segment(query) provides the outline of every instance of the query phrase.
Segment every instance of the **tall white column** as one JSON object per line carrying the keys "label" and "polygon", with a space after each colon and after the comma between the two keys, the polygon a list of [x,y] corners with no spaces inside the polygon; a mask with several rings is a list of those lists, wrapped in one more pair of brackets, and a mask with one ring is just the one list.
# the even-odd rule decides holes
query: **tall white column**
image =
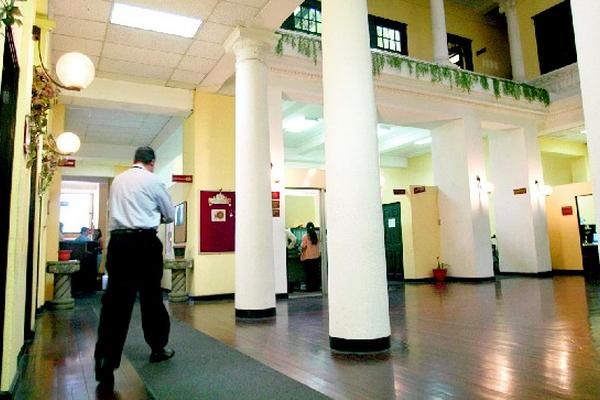
{"label": "tall white column", "polygon": [[329,283],[329,332],[331,349],[352,352],[385,350],[390,346],[390,329],[381,199],[379,184],[378,146],[376,132],[377,117],[372,76],[372,67],[367,20],[367,0],[327,0],[322,3],[323,21],[322,41],[323,47],[323,74],[326,168]]}
{"label": "tall white column", "polygon": [[480,120],[476,116],[468,115],[463,118],[448,123],[432,130],[432,151],[434,180],[439,189],[438,199],[440,222],[441,249],[440,260],[449,264],[448,273],[452,277],[475,279],[483,279],[493,277],[493,272],[489,222],[488,195],[485,190],[486,180]]}
{"label": "tall white column", "polygon": [[499,0],[500,8],[500,12],[505,14],[507,22],[512,72],[513,80],[521,82],[526,80],[523,56],[523,52],[521,42],[519,25],[517,12],[516,9],[516,4],[517,0]]}
{"label": "tall white column", "polygon": [[244,28],[237,28],[226,41],[225,47],[236,54],[236,81],[235,85],[236,109],[236,149],[235,156],[236,186],[235,261],[235,302],[236,316],[248,318],[267,317],[275,315],[275,294],[271,197],[270,139],[269,130],[266,53],[274,41],[273,35],[267,32]]}
{"label": "tall white column", "polygon": [[[490,159],[491,179],[495,185],[494,200],[496,227],[500,265],[500,272],[537,273],[551,271],[551,265],[545,209],[545,196],[541,190],[543,186],[543,177],[540,153],[535,125],[520,129],[492,132],[488,134]],[[526,188],[527,193],[515,194],[514,189]]]}
{"label": "tall white column", "polygon": [[600,111],[600,77],[597,71],[600,60],[600,50],[598,46],[598,39],[600,35],[600,2],[596,0],[578,0],[571,2],[574,29],[583,104],[589,159],[589,164],[594,196],[594,202],[596,213],[596,222],[597,230],[600,229]]}
{"label": "tall white column", "polygon": [[444,5],[444,0],[430,0],[431,15],[432,23],[433,47],[433,62],[440,64],[449,64],[449,57],[447,39],[447,35]]}

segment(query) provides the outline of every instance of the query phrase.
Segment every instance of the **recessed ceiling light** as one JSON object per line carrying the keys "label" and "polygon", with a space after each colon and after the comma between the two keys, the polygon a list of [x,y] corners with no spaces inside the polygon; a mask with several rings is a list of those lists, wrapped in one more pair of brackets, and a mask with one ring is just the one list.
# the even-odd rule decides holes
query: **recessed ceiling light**
{"label": "recessed ceiling light", "polygon": [[203,20],[148,9],[146,8],[132,6],[120,3],[114,3],[110,23],[121,25],[147,30],[190,38],[194,37]]}
{"label": "recessed ceiling light", "polygon": [[428,138],[425,138],[418,140],[413,143],[416,145],[422,145],[431,143],[432,139],[431,137],[426,137]]}
{"label": "recessed ceiling light", "polygon": [[580,133],[585,135],[586,133],[587,135],[587,130],[581,130],[581,132]]}
{"label": "recessed ceiling light", "polygon": [[318,123],[322,121],[321,118],[308,118],[304,116],[297,116],[285,119],[283,123],[283,130],[293,133],[297,133],[305,131],[315,127]]}

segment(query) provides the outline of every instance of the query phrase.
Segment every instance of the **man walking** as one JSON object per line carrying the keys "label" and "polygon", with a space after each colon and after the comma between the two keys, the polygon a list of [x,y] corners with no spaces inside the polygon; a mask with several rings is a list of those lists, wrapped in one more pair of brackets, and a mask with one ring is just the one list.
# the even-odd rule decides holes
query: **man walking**
{"label": "man walking", "polygon": [[106,266],[109,276],[107,289],[102,299],[102,307],[95,353],[95,372],[99,389],[112,390],[114,385],[114,369],[119,367],[133,307],[138,291],[140,296],[142,324],[145,340],[151,349],[150,362],[161,362],[174,356],[174,351],[166,348],[170,326],[169,316],[163,303],[160,284],[163,271],[162,244],[156,235],[158,224],[172,222],[174,217],[174,209],[168,192],[157,176],[153,174],[155,159],[155,153],[151,147],[139,147],[135,153],[133,166],[127,171],[117,176],[114,180],[110,190],[109,202],[110,216],[109,222],[110,240],[108,245]]}

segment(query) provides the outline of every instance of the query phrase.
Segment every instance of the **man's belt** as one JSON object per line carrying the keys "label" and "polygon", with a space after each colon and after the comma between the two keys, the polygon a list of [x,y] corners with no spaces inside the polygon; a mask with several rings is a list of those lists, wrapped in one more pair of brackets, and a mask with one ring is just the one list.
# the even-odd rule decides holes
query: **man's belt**
{"label": "man's belt", "polygon": [[157,233],[156,229],[148,228],[129,228],[127,229],[117,229],[110,231],[111,235],[118,234],[116,235],[125,234],[155,234]]}

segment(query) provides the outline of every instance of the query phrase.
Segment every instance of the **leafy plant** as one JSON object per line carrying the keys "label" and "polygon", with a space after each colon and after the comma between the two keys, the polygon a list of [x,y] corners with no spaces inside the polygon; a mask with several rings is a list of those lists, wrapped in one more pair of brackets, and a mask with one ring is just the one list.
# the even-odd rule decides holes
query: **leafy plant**
{"label": "leafy plant", "polygon": [[448,265],[447,263],[441,262],[439,256],[437,258],[437,265],[436,269],[440,269],[444,270],[447,269]]}
{"label": "leafy plant", "polygon": [[29,156],[27,164],[29,168],[36,164],[39,156],[38,151],[38,143],[42,139],[41,169],[39,177],[40,196],[46,191],[52,181],[55,172],[62,157],[58,151],[54,137],[47,131],[48,119],[48,112],[57,102],[60,91],[48,77],[41,66],[35,66],[33,76],[31,106],[29,120],[29,127],[31,136],[31,140],[29,144]]}
{"label": "leafy plant", "polygon": [[21,19],[23,16],[18,6],[15,6],[15,0],[0,0],[0,20],[2,24],[6,26],[10,26],[14,24],[22,25]]}
{"label": "leafy plant", "polygon": [[[456,87],[468,93],[478,84],[485,91],[493,91],[494,97],[499,98],[503,95],[512,97],[517,100],[524,98],[530,102],[537,101],[547,106],[551,103],[548,92],[542,88],[537,88],[530,85],[513,81],[471,72],[453,67],[440,65],[419,60],[415,60],[404,56],[373,51],[372,56],[373,75],[380,75],[386,66],[401,72],[406,64],[409,75],[414,76],[418,79],[429,75],[431,82],[436,83],[446,83],[452,87]],[[319,38],[300,34],[286,32],[279,30],[279,40],[275,48],[275,54],[282,56],[284,44],[288,44],[299,53],[313,59],[313,63],[317,64],[318,54],[321,50],[321,42]]]}

